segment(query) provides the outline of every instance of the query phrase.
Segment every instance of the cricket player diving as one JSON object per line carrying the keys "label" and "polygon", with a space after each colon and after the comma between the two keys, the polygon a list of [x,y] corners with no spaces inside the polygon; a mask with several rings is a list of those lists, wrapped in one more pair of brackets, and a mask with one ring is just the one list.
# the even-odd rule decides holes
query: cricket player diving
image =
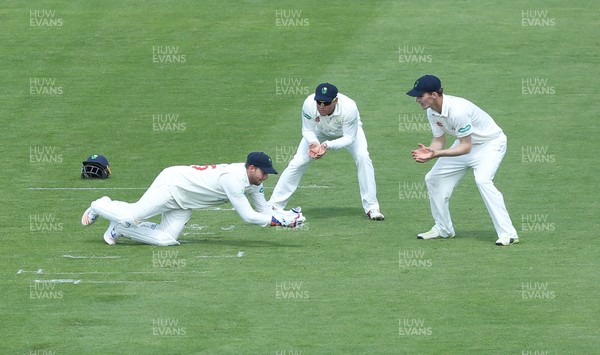
{"label": "cricket player diving", "polygon": [[[113,200],[106,196],[100,198],[92,202],[90,207],[83,214],[81,221],[84,226],[92,225],[100,216],[111,222],[103,236],[107,244],[115,244],[119,238],[124,237],[143,243],[160,246],[179,245],[178,239],[194,210],[208,208],[224,204],[229,202],[245,222],[262,226],[274,226],[295,227],[304,223],[306,219],[298,208],[288,211],[270,209],[264,196],[263,181],[268,180],[268,174],[277,174],[268,155],[262,152],[250,152],[245,163],[207,165],[175,166],[164,169],[155,179],[149,188],[137,202],[131,203]],[[160,223],[150,222],[146,219],[161,214]],[[250,196],[256,209],[254,210],[246,195]]]}
{"label": "cricket player diving", "polygon": [[[456,236],[449,209],[449,202],[454,188],[470,169],[473,169],[476,185],[486,206],[498,236],[495,245],[504,246],[518,243],[519,239],[506,208],[503,196],[493,183],[494,176],[505,154],[507,147],[507,137],[490,115],[468,100],[443,93],[440,79],[432,75],[425,75],[415,81],[414,86],[406,95],[416,98],[416,103],[427,110],[427,115],[433,134],[433,139],[429,146],[418,144],[418,149],[411,151],[415,162],[424,163],[433,159],[438,159],[424,178],[429,193],[431,211],[435,224],[429,231],[416,235],[420,239],[451,238]],[[457,138],[449,148],[445,148],[447,136],[453,136]]]}

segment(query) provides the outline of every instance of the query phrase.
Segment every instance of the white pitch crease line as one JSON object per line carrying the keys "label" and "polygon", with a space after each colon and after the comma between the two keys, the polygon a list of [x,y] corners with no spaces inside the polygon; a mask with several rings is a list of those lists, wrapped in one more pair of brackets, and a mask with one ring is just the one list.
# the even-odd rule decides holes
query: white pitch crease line
{"label": "white pitch crease line", "polygon": [[144,281],[99,281],[95,280],[67,279],[62,279],[40,280],[35,279],[34,282],[37,283],[64,283],[79,284],[83,283],[102,284],[111,284],[134,283],[158,282],[174,283],[175,281],[170,280],[158,280],[152,281],[148,280]]}
{"label": "white pitch crease line", "polygon": [[[43,272],[42,268],[37,271],[28,271],[21,269],[17,270],[17,274],[31,273],[47,275],[102,275],[100,274],[108,275],[139,274],[155,274],[159,275],[160,273],[156,271],[122,272],[112,272],[108,271],[106,272],[102,271],[82,272]],[[169,272],[169,274],[192,274],[207,273],[207,271],[200,271],[190,270],[186,272]],[[161,268],[161,270],[169,270],[171,269],[165,268]]]}
{"label": "white pitch crease line", "polygon": [[66,254],[62,256],[66,258],[79,259],[117,259],[121,257],[119,256],[75,256]]}
{"label": "white pitch crease line", "polygon": [[[71,190],[75,191],[80,190],[145,190],[149,187],[29,187],[28,190],[50,191],[55,190],[57,191],[62,190]],[[301,185],[297,188],[302,189],[328,189],[331,187],[324,185],[308,184],[310,185]],[[274,187],[265,187],[268,189],[272,189]]]}
{"label": "white pitch crease line", "polygon": [[98,187],[80,187],[82,188],[74,187],[31,187],[27,189],[30,190],[144,190],[148,188],[146,187],[141,188],[139,187],[108,187],[104,188]]}
{"label": "white pitch crease line", "polygon": [[39,269],[36,271],[28,271],[23,269],[19,269],[17,272],[17,274],[29,273],[42,274],[43,274],[43,269]]}
{"label": "white pitch crease line", "polygon": [[196,257],[201,258],[228,258],[241,257],[245,256],[245,252],[241,251],[240,251],[235,255],[201,255]]}

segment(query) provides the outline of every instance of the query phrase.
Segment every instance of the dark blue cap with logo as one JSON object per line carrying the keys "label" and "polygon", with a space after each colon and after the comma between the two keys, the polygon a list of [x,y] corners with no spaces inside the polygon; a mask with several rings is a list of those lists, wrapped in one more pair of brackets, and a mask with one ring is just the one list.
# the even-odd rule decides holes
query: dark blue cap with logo
{"label": "dark blue cap with logo", "polygon": [[421,96],[426,93],[437,92],[441,87],[441,83],[440,79],[433,75],[424,75],[415,81],[412,89],[405,94],[413,97],[417,97]]}
{"label": "dark blue cap with logo", "polygon": [[331,102],[337,97],[338,91],[337,87],[329,83],[323,83],[318,85],[315,91],[315,95],[314,100],[319,101]]}
{"label": "dark blue cap with logo", "polygon": [[271,174],[278,174],[276,170],[273,167],[271,158],[263,152],[252,152],[248,154],[246,164],[248,165],[252,165],[256,167],[261,169],[264,173]]}

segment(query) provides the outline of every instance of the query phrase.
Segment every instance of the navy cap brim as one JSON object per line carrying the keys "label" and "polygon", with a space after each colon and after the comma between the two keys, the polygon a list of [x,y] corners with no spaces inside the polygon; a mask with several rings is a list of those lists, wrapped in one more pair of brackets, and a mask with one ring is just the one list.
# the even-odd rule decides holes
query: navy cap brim
{"label": "navy cap brim", "polygon": [[336,98],[332,98],[326,95],[320,94],[319,95],[315,95],[314,100],[316,101],[320,101],[331,102]]}
{"label": "navy cap brim", "polygon": [[418,97],[423,95],[425,93],[420,91],[419,91],[414,88],[413,89],[407,92],[406,94],[409,96],[414,97]]}
{"label": "navy cap brim", "polygon": [[264,173],[271,174],[278,174],[278,172],[272,167],[268,168],[258,167],[257,168],[261,169]]}

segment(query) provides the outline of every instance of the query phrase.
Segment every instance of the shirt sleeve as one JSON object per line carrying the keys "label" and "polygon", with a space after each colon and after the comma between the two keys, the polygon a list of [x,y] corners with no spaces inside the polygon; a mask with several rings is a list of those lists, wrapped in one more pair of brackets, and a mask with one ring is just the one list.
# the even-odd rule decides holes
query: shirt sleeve
{"label": "shirt sleeve", "polygon": [[220,183],[230,202],[234,208],[245,222],[262,226],[266,226],[270,224],[272,218],[270,214],[262,214],[255,211],[250,204],[245,194],[245,190],[244,183],[233,174],[224,174],[220,179]]}
{"label": "shirt sleeve", "polygon": [[443,129],[437,125],[437,119],[435,116],[430,113],[430,109],[428,109],[427,114],[428,119],[431,127],[432,133],[434,137],[438,138],[444,135],[444,133],[445,133]]}
{"label": "shirt sleeve", "polygon": [[264,188],[262,184],[259,186],[252,186],[251,190],[250,190],[249,194],[255,207],[256,211],[262,214],[271,215],[271,210],[268,205],[268,204],[264,195]]}
{"label": "shirt sleeve", "polygon": [[472,120],[473,112],[466,107],[460,108],[454,112],[451,116],[455,131],[458,138],[462,138],[472,134],[473,128],[472,124]]}
{"label": "shirt sleeve", "polygon": [[344,118],[342,129],[342,137],[330,141],[326,141],[328,151],[329,150],[338,150],[346,147],[355,142],[358,130],[360,118],[358,110],[356,108],[350,111],[352,112]]}
{"label": "shirt sleeve", "polygon": [[315,107],[317,106],[311,108],[311,104],[314,106],[315,104],[313,99],[309,96],[304,102],[302,109],[302,135],[305,140],[309,143],[316,142],[320,143],[316,135],[315,130],[315,119],[316,117],[313,113]]}

